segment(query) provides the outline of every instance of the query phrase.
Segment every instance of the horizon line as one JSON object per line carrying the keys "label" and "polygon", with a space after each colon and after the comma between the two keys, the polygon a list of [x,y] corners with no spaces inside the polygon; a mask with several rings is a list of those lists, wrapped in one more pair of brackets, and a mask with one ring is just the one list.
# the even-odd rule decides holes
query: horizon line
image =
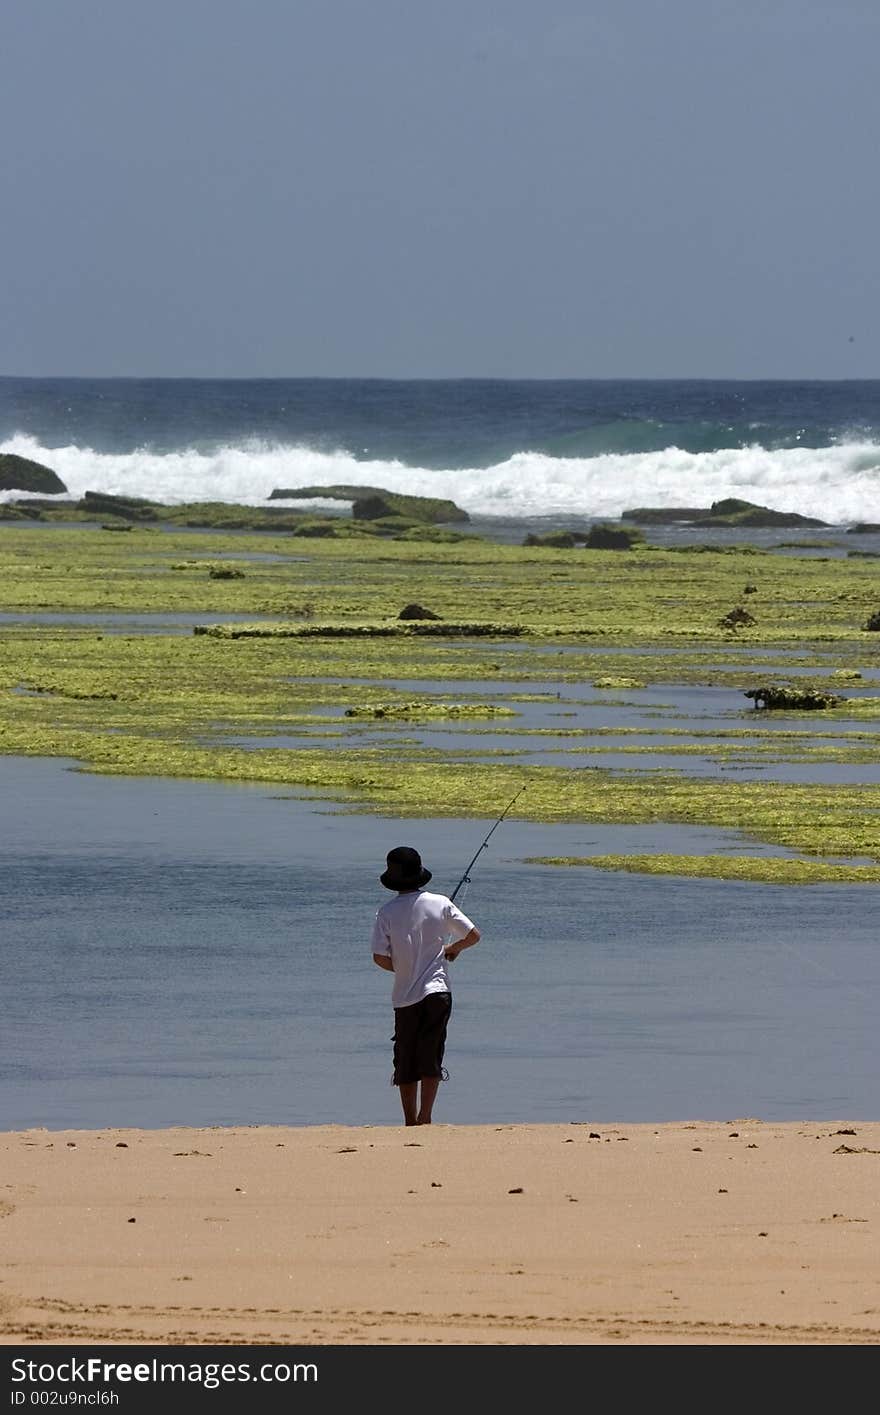
{"label": "horizon line", "polygon": [[880,374],[835,376],[759,375],[742,376],[720,375],[531,375],[455,374],[433,375],[337,374],[140,374],[70,374],[66,373],[22,374],[0,372],[0,381],[141,382],[218,382],[241,383],[272,382],[449,383],[766,383],[880,383]]}

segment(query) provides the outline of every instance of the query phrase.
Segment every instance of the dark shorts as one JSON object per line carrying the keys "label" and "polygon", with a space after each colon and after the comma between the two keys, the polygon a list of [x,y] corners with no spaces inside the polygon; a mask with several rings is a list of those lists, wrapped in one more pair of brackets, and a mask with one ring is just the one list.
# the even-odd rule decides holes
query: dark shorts
{"label": "dark shorts", "polygon": [[411,1084],[425,1077],[446,1077],[442,1066],[448,1021],[452,1010],[452,998],[450,992],[434,992],[412,1005],[394,1009],[395,1023],[393,1060],[394,1064],[393,1085]]}

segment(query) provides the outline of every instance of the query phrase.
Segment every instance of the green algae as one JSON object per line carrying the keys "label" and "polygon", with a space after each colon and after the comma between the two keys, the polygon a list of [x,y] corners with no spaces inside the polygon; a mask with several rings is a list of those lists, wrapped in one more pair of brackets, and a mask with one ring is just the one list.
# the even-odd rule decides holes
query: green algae
{"label": "green algae", "polygon": [[759,687],[746,690],[745,696],[753,700],[756,708],[762,711],[808,712],[825,711],[842,706],[845,700],[839,695],[801,680],[796,683],[766,682]]}
{"label": "green algae", "polygon": [[[316,619],[381,622],[416,596],[449,621],[526,625],[533,638],[600,638],[606,645],[655,647],[688,640],[695,651],[708,643],[719,649],[726,641],[716,623],[743,592],[743,570],[733,557],[716,549],[686,564],[673,552],[644,547],[627,552],[583,550],[573,560],[570,552],[469,541],[451,545],[366,538],[354,540],[310,540],[282,534],[203,535],[198,539],[206,557],[251,550],[278,554],[283,563],[251,565],[244,581],[204,583],[204,568],[168,570],[192,557],[192,537],[172,531],[147,530],[136,525],[126,538],[107,537],[87,528],[54,530],[4,529],[0,535],[0,564],[6,609],[232,612],[249,615],[284,613],[287,599],[314,601]],[[871,565],[859,561],[765,556],[748,570],[757,587],[749,605],[758,623],[748,631],[749,644],[811,647],[830,643],[845,651],[870,643],[870,632],[862,627],[876,606]],[[553,564],[565,565],[564,579],[553,575]]]}
{"label": "green algae", "polygon": [[458,623],[395,619],[385,623],[353,622],[286,624],[216,624],[195,626],[193,634],[232,640],[251,638],[273,639],[307,637],[335,638],[428,637],[484,637],[503,638],[516,637],[523,633],[523,625],[498,624],[489,622],[466,622]]}
{"label": "green algae", "polygon": [[[808,786],[694,780],[657,771],[642,779],[625,772],[573,771],[555,767],[515,766],[506,761],[454,762],[416,748],[405,760],[370,748],[267,749],[259,751],[195,744],[190,734],[213,727],[218,700],[212,695],[199,714],[197,701],[189,701],[186,711],[151,714],[144,703],[60,701],[9,695],[2,703],[0,751],[73,757],[102,773],[206,778],[294,785],[316,789],[359,808],[402,815],[495,816],[523,783],[530,788],[518,804],[517,815],[538,821],[633,823],[663,821],[710,825],[741,830],[750,836],[818,855],[880,857],[880,788]],[[144,716],[153,719],[152,733],[144,732]]]}
{"label": "green algae", "polygon": [[880,717],[880,697],[863,696],[865,697],[849,699],[846,706],[846,716],[856,719],[860,718],[873,719]]}
{"label": "green algae", "polygon": [[474,719],[517,716],[513,710],[496,705],[483,703],[457,703],[412,701],[395,703],[369,704],[347,708],[344,715],[348,718],[386,719],[397,720]]}
{"label": "green algae", "polygon": [[466,522],[470,519],[467,513],[450,500],[391,492],[379,487],[336,484],[327,486],[308,485],[296,488],[276,488],[270,494],[270,500],[338,500],[353,503],[353,514],[356,519],[382,520],[390,511],[408,519],[432,523],[453,522]]}
{"label": "green algae", "polygon": [[243,567],[228,563],[209,565],[208,570],[209,578],[217,580],[226,580],[241,579],[245,578],[245,570]]}
{"label": "green algae", "polygon": [[[442,681],[468,679],[481,702],[498,678],[523,685],[504,701],[549,702],[554,694],[528,690],[546,683],[596,685],[603,679],[748,688],[765,678],[771,659],[748,659],[752,647],[779,648],[780,661],[852,678],[872,659],[876,637],[860,628],[877,603],[870,567],[857,561],[764,557],[749,566],[756,625],[735,643],[740,662],[731,665],[731,636],[718,628],[718,618],[744,591],[743,566],[726,551],[704,552],[690,561],[658,549],[568,552],[547,547],[295,539],[292,535],[200,534],[195,557],[192,534],[135,528],[123,538],[84,529],[0,529],[3,609],[16,611],[242,614],[259,624],[260,634],[102,634],[89,627],[0,626],[0,751],[69,756],[96,772],[265,782],[321,793],[354,809],[397,814],[496,817],[525,781],[516,815],[538,821],[682,822],[736,829],[751,837],[816,857],[880,858],[880,788],[700,780],[662,768],[662,760],[707,754],[719,761],[876,762],[872,733],[833,731],[835,717],[877,720],[880,698],[854,698],[822,713],[820,732],[811,714],[798,714],[798,729],[652,727],[669,740],[648,747],[625,739],[647,728],[576,729],[570,766],[525,765],[513,750],[492,748],[488,718],[462,712],[456,734],[475,733],[474,745],[427,752],[411,740],[383,734],[376,704],[405,722],[413,691],[377,689],[377,681],[429,679],[438,684],[420,716],[439,727],[450,712]],[[650,772],[583,766],[577,759],[612,749],[661,760]],[[272,737],[294,730],[315,736],[314,747],[231,747],[219,736]],[[444,617],[417,638],[392,616],[416,597]],[[249,561],[244,579],[212,580],[208,566],[256,552],[279,556],[277,563]],[[515,728],[524,741],[564,735],[564,728]],[[283,616],[285,633],[259,620],[266,615]]]}
{"label": "green algae", "polygon": [[625,856],[604,855],[589,857],[528,857],[526,863],[560,866],[586,866],[605,870],[693,878],[706,878],[786,885],[806,885],[836,883],[880,884],[880,865],[833,864],[813,859],[747,856],[683,856],[658,854]]}

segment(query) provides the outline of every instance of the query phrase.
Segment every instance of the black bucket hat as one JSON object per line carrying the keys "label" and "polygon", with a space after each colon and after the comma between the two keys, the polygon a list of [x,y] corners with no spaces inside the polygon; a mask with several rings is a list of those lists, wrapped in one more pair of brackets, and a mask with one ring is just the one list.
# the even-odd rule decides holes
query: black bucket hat
{"label": "black bucket hat", "polygon": [[386,858],[387,869],[380,877],[380,883],[388,889],[397,891],[421,888],[431,880],[432,872],[424,867],[419,852],[410,847],[400,846],[389,851]]}

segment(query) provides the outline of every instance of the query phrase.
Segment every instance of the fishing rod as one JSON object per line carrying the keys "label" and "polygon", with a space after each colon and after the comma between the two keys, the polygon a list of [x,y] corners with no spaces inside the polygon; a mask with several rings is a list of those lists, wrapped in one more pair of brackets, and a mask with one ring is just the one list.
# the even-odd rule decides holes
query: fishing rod
{"label": "fishing rod", "polygon": [[487,848],[489,840],[519,797],[527,789],[524,785],[510,801],[492,827],[474,855],[450,897],[453,902],[460,889],[470,883],[470,872],[482,851]]}

